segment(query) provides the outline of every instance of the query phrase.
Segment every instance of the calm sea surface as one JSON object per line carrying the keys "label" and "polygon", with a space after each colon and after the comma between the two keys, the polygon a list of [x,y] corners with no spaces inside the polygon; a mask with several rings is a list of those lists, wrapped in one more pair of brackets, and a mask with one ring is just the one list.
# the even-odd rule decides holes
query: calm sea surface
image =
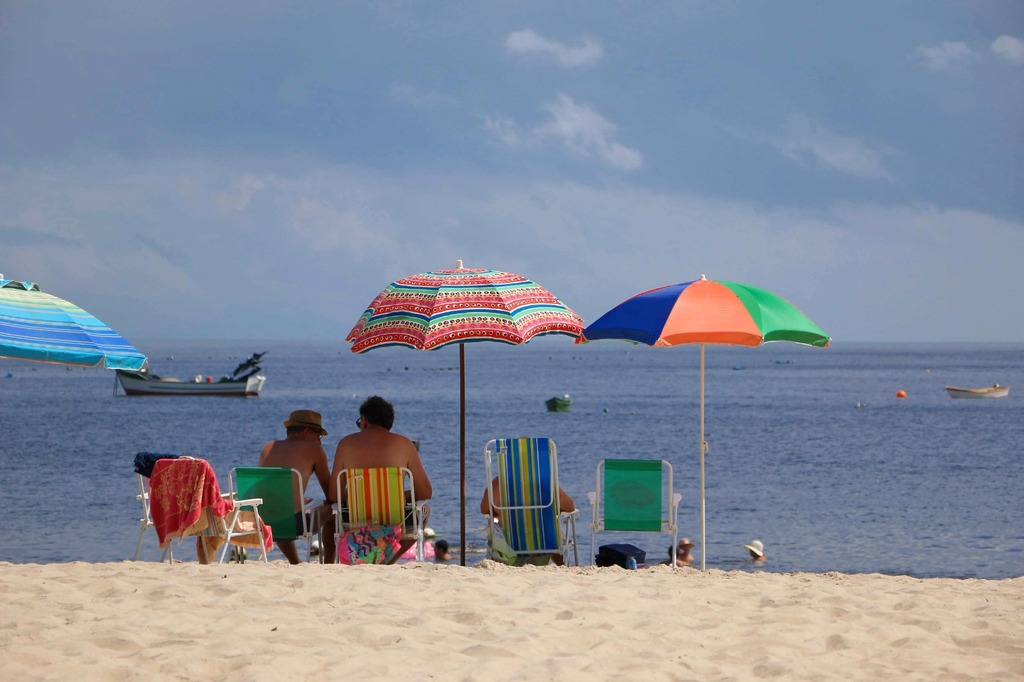
{"label": "calm sea surface", "polygon": [[[1024,345],[837,344],[822,350],[778,342],[758,349],[706,347],[707,565],[713,568],[749,570],[742,545],[757,537],[765,542],[769,571],[831,571],[990,578],[1024,576]],[[115,396],[113,372],[0,359],[0,560],[17,562],[120,561],[134,554],[140,509],[131,459],[140,451],[189,454],[209,459],[224,485],[231,466],[253,464],[263,443],[283,435],[282,421],[297,407],[321,411],[330,434],[323,440],[330,459],[339,437],[353,430],[359,402],[376,393],[395,402],[396,431],[417,439],[435,490],[430,527],[456,547],[459,539],[459,380],[457,347],[427,353],[387,348],[355,357],[344,344],[260,342],[152,342],[139,344],[155,372],[167,376],[222,375],[252,352],[265,352],[266,389],[259,399]],[[699,542],[698,348],[650,349],[610,341],[575,347],[566,339],[540,339],[520,348],[480,342],[466,346],[469,564],[480,559],[483,542],[478,504],[484,487],[483,446],[493,436],[550,436],[558,445],[560,481],[582,511],[579,539],[584,563],[590,553],[587,492],[594,488],[596,463],[604,457],[652,457],[670,460],[682,495],[681,534]],[[944,385],[983,386],[998,383],[1012,386],[1008,399],[984,401],[951,400]],[[602,534],[597,543],[630,542],[646,550],[651,563],[666,556],[668,536]],[[571,413],[547,413],[543,401],[568,392],[572,398]],[[142,559],[159,559],[155,535],[149,530]],[[176,553],[185,559],[194,556],[189,543]]]}

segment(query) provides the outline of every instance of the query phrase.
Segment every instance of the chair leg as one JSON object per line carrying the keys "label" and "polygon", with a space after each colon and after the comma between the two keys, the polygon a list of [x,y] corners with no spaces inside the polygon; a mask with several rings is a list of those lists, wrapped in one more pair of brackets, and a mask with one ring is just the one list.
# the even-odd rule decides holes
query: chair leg
{"label": "chair leg", "polygon": [[140,519],[140,534],[138,540],[136,549],[132,560],[137,561],[140,553],[146,531],[149,527],[145,519]]}
{"label": "chair leg", "polygon": [[230,521],[227,526],[224,538],[225,538],[224,546],[221,551],[218,563],[224,563],[227,554],[230,550],[232,546],[231,539],[233,535],[240,510],[240,507],[236,506],[231,512],[230,517]]}

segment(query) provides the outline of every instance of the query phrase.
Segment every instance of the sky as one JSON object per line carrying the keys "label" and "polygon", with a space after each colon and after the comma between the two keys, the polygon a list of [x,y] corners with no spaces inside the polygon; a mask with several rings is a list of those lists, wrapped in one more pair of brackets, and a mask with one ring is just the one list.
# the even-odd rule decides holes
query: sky
{"label": "sky", "polygon": [[145,339],[337,340],[340,344],[367,305],[388,283],[412,274],[464,265],[519,273],[549,289],[588,322],[636,292],[705,276],[768,288],[796,305],[838,342],[1024,342],[1024,3],[1013,0],[715,1],[637,2],[381,2],[0,0],[0,273],[76,302],[138,345]]}

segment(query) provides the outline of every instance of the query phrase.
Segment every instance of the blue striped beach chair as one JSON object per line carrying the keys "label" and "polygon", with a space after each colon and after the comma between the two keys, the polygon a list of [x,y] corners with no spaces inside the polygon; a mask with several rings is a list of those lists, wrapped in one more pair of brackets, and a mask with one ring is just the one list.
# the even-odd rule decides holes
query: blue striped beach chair
{"label": "blue striped beach chair", "polygon": [[[493,558],[516,564],[545,562],[554,554],[560,554],[565,565],[570,564],[570,552],[573,564],[578,565],[575,522],[580,512],[561,512],[559,505],[556,445],[551,439],[520,437],[490,440],[485,447],[485,466],[488,483],[486,495],[489,502],[488,544]],[[493,499],[492,479],[498,477],[498,499]],[[505,551],[494,551],[503,540],[506,546]],[[495,537],[499,530],[493,522],[496,518],[502,538]]]}

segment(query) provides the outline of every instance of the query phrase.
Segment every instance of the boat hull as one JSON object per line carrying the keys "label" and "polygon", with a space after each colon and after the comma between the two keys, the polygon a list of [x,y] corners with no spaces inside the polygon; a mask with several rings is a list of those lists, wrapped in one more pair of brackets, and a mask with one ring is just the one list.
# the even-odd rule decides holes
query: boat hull
{"label": "boat hull", "polygon": [[995,386],[980,388],[965,388],[948,386],[944,387],[951,398],[960,399],[987,399],[1004,398],[1008,396],[1009,386]]}
{"label": "boat hull", "polygon": [[571,412],[571,403],[569,399],[565,398],[554,397],[545,401],[548,412]]}
{"label": "boat hull", "polygon": [[259,397],[266,378],[261,374],[251,376],[241,381],[193,382],[161,379],[155,380],[143,377],[133,373],[118,371],[117,378],[126,395],[131,396],[213,396],[236,397]]}

